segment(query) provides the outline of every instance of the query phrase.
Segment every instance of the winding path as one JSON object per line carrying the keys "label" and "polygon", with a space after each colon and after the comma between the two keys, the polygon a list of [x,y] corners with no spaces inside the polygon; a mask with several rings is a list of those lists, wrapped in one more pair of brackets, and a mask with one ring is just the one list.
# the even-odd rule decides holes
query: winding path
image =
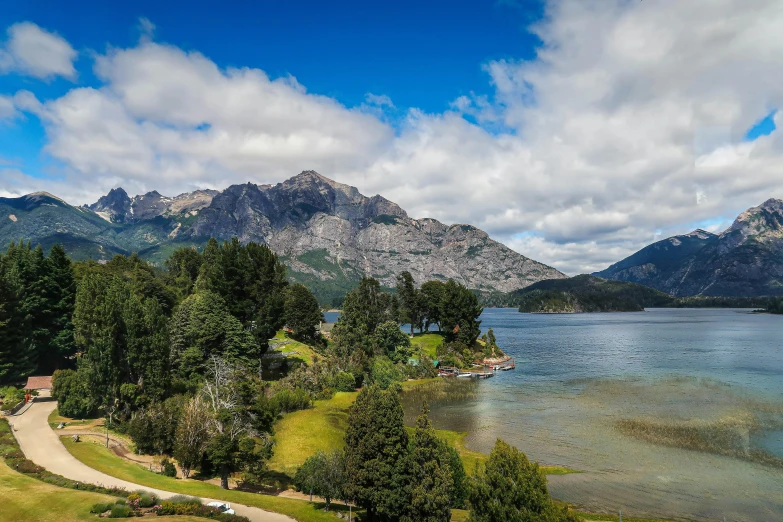
{"label": "winding path", "polygon": [[[124,488],[129,491],[138,490],[145,490],[165,499],[177,494],[124,481],[110,476],[88,467],[70,454],[61,443],[58,436],[48,424],[48,417],[57,406],[55,400],[45,402],[34,402],[24,414],[9,418],[15,435],[25,456],[30,460],[54,473],[72,480],[104,486]],[[294,518],[231,502],[231,506],[238,515],[244,516],[255,522],[294,522]],[[215,499],[201,498],[204,503],[216,501]]]}

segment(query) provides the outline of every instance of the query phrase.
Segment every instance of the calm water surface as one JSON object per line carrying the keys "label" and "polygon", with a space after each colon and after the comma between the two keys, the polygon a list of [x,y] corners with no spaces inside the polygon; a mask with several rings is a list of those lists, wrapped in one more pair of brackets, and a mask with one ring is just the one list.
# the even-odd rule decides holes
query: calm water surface
{"label": "calm water surface", "polygon": [[[468,432],[468,446],[488,453],[498,436],[514,444],[536,461],[570,467],[585,472],[549,478],[553,496],[588,508],[629,514],[703,520],[783,520],[783,403],[783,317],[738,310],[653,309],[642,313],[543,315],[521,314],[511,309],[487,309],[482,316],[482,331],[492,327],[503,350],[517,359],[516,371],[498,373],[494,378],[477,383],[471,395],[435,401],[430,405],[436,427]],[[409,422],[414,416],[422,397],[408,396],[405,409]]]}

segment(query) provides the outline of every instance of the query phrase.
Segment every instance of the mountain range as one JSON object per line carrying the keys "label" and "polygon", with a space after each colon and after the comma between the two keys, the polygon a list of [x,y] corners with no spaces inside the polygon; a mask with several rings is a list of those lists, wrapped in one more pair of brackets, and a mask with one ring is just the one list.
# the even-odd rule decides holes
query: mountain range
{"label": "mountain range", "polygon": [[417,281],[455,279],[473,290],[508,292],[542,280],[564,278],[564,274],[551,267],[528,258],[491,239],[486,232],[467,224],[446,225],[434,219],[413,219],[398,205],[380,196],[366,197],[353,187],[336,182],[312,171],[306,171],[276,185],[235,184],[221,192],[205,190],[169,197],[153,192],[131,198],[122,188],[115,188],[92,205],[73,206],[51,194],[40,192],[17,198],[0,198],[0,242],[5,244],[22,238],[47,248],[59,242],[74,259],[106,260],[117,254],[137,253],[159,265],[177,248],[203,246],[210,237],[226,240],[236,237],[243,243],[253,241],[269,245],[287,265],[292,279],[308,285],[324,303],[346,292],[363,276],[374,276],[386,287],[394,286],[398,273],[408,269]]}
{"label": "mountain range", "polygon": [[715,234],[698,229],[688,234],[671,237],[652,244],[604,270],[593,274],[604,278],[637,283],[657,289],[673,296],[716,296],[739,297],[774,296],[783,295],[783,200],[770,199],[761,205],[751,208],[740,214],[729,228],[721,234]]}

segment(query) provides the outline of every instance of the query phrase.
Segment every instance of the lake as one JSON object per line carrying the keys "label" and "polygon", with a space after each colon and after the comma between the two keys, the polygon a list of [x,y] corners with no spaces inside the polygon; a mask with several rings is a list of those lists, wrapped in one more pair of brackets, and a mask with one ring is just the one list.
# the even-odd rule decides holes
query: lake
{"label": "lake", "polygon": [[[587,508],[633,516],[662,516],[679,519],[745,521],[783,519],[783,316],[750,313],[746,310],[720,309],[654,309],[638,313],[540,315],[522,314],[512,309],[487,309],[482,316],[482,332],[492,327],[502,349],[517,360],[516,371],[498,372],[494,378],[473,384],[469,394],[460,389],[449,399],[431,397],[431,417],[436,427],[468,432],[468,447],[488,453],[498,437],[510,442],[541,463],[566,466],[585,473],[549,477],[550,490],[555,497]],[[423,397],[406,394],[406,416],[409,423],[414,417]]]}

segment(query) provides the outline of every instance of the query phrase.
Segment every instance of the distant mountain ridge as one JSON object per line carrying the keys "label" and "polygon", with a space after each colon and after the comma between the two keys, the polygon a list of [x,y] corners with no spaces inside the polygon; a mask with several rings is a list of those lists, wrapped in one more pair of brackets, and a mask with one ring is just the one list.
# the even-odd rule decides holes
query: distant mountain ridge
{"label": "distant mountain ridge", "polygon": [[74,258],[108,259],[114,255],[134,252],[161,264],[174,249],[186,246],[202,247],[210,236],[224,241],[237,236],[241,242],[255,241],[268,244],[286,263],[293,278],[310,286],[323,301],[346,292],[363,276],[374,276],[386,286],[394,286],[398,273],[408,269],[419,283],[429,279],[454,279],[476,290],[508,292],[545,279],[566,277],[560,271],[524,256],[491,239],[485,232],[466,224],[445,225],[433,219],[413,219],[398,205],[380,196],[366,197],[355,188],[332,180],[310,170],[275,185],[236,184],[223,191],[198,191],[170,198],[153,191],[143,195],[131,197],[121,188],[114,189],[90,206],[74,207],[49,194],[30,195],[19,198],[0,198],[0,241],[29,240],[47,247],[60,242]]}
{"label": "distant mountain ridge", "polygon": [[639,283],[662,291],[674,296],[735,296],[750,297],[783,295],[783,200],[770,199],[760,205],[751,208],[739,215],[730,227],[719,235],[700,230],[685,235],[668,238],[650,245],[621,261],[594,275],[609,279]]}

